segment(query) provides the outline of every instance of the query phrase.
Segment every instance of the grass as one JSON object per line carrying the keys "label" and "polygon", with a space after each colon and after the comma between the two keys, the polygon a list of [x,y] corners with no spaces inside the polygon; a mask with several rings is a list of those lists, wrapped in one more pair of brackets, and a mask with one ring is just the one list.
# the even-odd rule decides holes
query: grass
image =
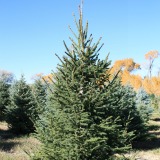
{"label": "grass", "polygon": [[[29,160],[30,158],[29,154],[30,155],[37,151],[40,146],[40,143],[34,137],[30,136],[22,136],[24,137],[17,136],[10,132],[9,131],[6,123],[4,122],[0,122],[0,160]],[[151,136],[146,140],[145,141],[137,142],[133,145],[133,150],[123,156],[122,160],[128,159],[131,160],[160,160],[160,114],[156,113],[154,114],[153,114],[152,118],[149,122],[149,132]]]}
{"label": "grass", "polygon": [[147,139],[145,141],[137,142],[133,145],[133,150],[131,152],[124,155],[125,157],[130,159],[131,160],[160,160],[160,114],[158,113],[154,113],[150,121],[149,122],[149,132],[151,136]]}
{"label": "grass", "polygon": [[29,160],[30,158],[29,154],[30,155],[31,155],[39,149],[40,144],[34,137],[30,136],[17,136],[10,132],[9,131],[6,123],[4,122],[0,122],[0,160]]}

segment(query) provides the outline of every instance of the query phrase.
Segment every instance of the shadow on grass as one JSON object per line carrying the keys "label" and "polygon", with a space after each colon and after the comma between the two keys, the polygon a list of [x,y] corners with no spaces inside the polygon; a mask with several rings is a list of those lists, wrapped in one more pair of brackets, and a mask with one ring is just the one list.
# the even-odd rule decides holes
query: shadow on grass
{"label": "shadow on grass", "polygon": [[4,130],[0,129],[0,139],[4,140],[3,139],[5,140],[10,139],[19,138],[17,137],[22,137],[22,135],[17,135],[13,133],[9,130]]}
{"label": "shadow on grass", "polygon": [[19,144],[18,142],[8,142],[3,140],[3,141],[0,142],[0,150],[7,152],[11,152],[14,147],[15,146]]}
{"label": "shadow on grass", "polygon": [[14,142],[14,139],[19,137],[21,137],[14,134],[11,132],[9,131],[11,130],[6,130],[0,129],[0,150],[7,152],[11,152],[14,147],[15,146],[19,144],[18,142]]}
{"label": "shadow on grass", "polygon": [[160,149],[160,138],[156,138],[152,140],[140,141],[142,142],[138,141],[140,142],[133,142],[133,146],[132,144],[133,148],[134,149],[147,150],[156,149]]}
{"label": "shadow on grass", "polygon": [[13,137],[13,134],[11,133],[7,130],[1,130],[0,128],[0,138],[3,139],[9,139]]}
{"label": "shadow on grass", "polygon": [[148,130],[151,131],[156,131],[160,129],[160,126],[156,125],[150,125],[152,126],[148,126]]}
{"label": "shadow on grass", "polygon": [[152,121],[160,122],[160,118],[155,118],[151,120],[154,120]]}
{"label": "shadow on grass", "polygon": [[132,146],[134,148],[132,149],[145,150],[160,149],[160,126],[156,125],[151,125],[148,127],[149,131],[148,137],[146,137],[146,139],[142,141],[139,141],[133,142]]}

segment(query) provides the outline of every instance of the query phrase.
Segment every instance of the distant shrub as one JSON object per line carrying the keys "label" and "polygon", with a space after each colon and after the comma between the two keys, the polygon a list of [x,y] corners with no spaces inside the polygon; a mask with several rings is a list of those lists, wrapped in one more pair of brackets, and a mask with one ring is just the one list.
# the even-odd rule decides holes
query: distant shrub
{"label": "distant shrub", "polygon": [[150,105],[152,105],[151,103],[151,99],[149,95],[147,94],[143,88],[140,88],[137,93],[136,96],[136,103],[137,109],[140,113],[142,118],[143,118],[144,122],[148,122],[148,119],[149,121],[151,115],[153,111],[153,107]]}

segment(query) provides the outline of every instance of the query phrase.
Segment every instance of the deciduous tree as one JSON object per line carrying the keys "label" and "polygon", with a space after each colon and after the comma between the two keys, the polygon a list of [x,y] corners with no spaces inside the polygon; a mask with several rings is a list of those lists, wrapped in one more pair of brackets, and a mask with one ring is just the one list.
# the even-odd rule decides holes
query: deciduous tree
{"label": "deciduous tree", "polygon": [[156,50],[154,50],[147,52],[145,55],[145,59],[149,61],[147,62],[149,62],[147,67],[148,71],[148,76],[151,80],[152,74],[153,64],[156,58],[158,58],[159,54],[160,53]]}

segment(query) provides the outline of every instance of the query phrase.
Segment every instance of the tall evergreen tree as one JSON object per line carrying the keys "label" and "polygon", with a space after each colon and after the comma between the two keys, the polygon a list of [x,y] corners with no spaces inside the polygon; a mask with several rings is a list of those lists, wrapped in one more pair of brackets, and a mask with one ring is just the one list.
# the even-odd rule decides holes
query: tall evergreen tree
{"label": "tall evergreen tree", "polygon": [[[118,106],[118,103],[124,94],[116,96],[116,92],[115,88],[120,87],[116,75],[111,81],[109,71],[110,62],[107,57],[106,60],[102,60],[98,59],[100,50],[103,45],[98,48],[100,41],[92,45],[93,38],[91,34],[88,38],[88,22],[85,28],[83,28],[82,16],[82,12],[80,12],[80,17],[79,22],[75,21],[78,32],[78,36],[71,30],[75,37],[76,41],[71,38],[70,39],[72,43],[72,49],[69,49],[64,41],[64,43],[66,50],[66,55],[63,59],[59,58],[62,64],[57,67],[58,72],[54,74],[55,79],[53,82],[53,89],[51,93],[50,102],[37,128],[38,136],[43,145],[39,159],[72,160],[97,160],[108,159],[113,154],[128,149],[127,142],[132,132],[128,133],[126,129],[120,122],[119,115],[114,113],[115,112],[111,105],[110,99],[115,102],[114,107]],[[115,93],[109,98],[111,92]],[[128,116],[126,123],[130,120]],[[122,110],[122,114],[126,114]]]}
{"label": "tall evergreen tree", "polygon": [[22,76],[20,80],[15,82],[12,87],[11,89],[10,96],[10,102],[11,100],[9,107],[7,107],[6,114],[6,120],[9,125],[9,128],[14,132],[18,134],[22,134],[29,133],[34,131],[34,127],[33,123],[31,119],[31,112],[32,114],[31,108],[35,105],[34,102],[33,96],[29,85],[27,85],[23,76]]}

